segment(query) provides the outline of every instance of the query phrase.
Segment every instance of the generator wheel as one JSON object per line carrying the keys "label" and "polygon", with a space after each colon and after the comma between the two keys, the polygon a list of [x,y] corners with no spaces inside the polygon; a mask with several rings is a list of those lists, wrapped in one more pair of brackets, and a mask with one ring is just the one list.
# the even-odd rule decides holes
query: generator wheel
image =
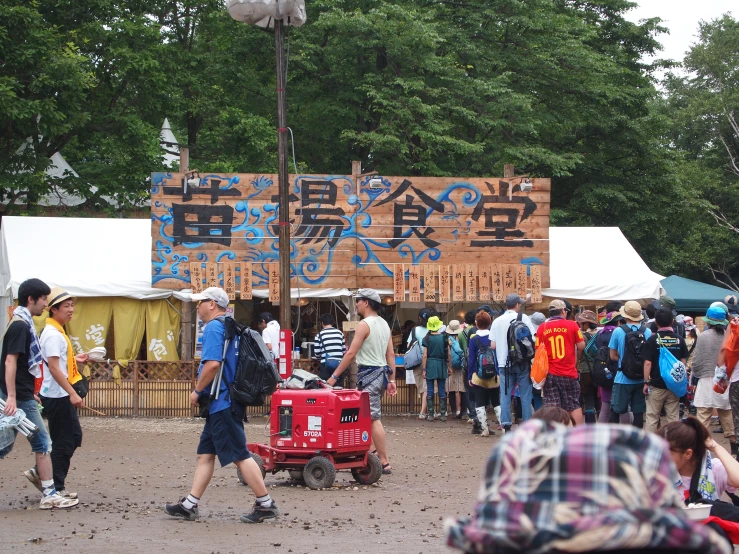
{"label": "generator wheel", "polygon": [[362,485],[370,485],[376,483],[380,478],[382,474],[382,465],[377,454],[370,453],[368,456],[367,466],[363,468],[358,468],[352,469],[352,475],[357,482]]}
{"label": "generator wheel", "polygon": [[303,471],[304,480],[307,486],[312,489],[321,489],[330,488],[334,483],[336,475],[336,471],[334,466],[331,461],[326,458],[320,456],[316,456],[309,460]]}
{"label": "generator wheel", "polygon": [[[264,479],[266,475],[265,464],[264,459],[259,455],[251,452],[251,456],[259,467],[261,472],[262,478]],[[239,481],[243,485],[248,485],[244,478],[239,469],[237,467],[237,477]]]}
{"label": "generator wheel", "polygon": [[303,470],[295,469],[290,469],[292,470],[288,470],[289,475],[291,479],[296,481],[300,481],[302,482],[304,478],[304,475]]}

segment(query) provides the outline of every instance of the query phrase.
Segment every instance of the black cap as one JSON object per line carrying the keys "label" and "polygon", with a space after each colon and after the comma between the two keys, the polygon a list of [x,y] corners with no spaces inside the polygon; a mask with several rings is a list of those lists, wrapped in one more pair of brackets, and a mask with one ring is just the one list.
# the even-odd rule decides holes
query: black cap
{"label": "black cap", "polygon": [[489,305],[486,304],[481,306],[476,310],[476,313],[479,313],[480,311],[484,311],[491,315],[491,318],[495,312],[492,309]]}

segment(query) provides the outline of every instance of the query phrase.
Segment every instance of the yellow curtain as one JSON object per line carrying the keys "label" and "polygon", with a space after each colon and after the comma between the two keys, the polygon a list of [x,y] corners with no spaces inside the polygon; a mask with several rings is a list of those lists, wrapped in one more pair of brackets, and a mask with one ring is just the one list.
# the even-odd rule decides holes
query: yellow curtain
{"label": "yellow curtain", "polygon": [[66,330],[74,349],[76,353],[86,352],[95,347],[104,347],[109,330],[112,310],[112,298],[77,298],[75,302],[75,308],[73,318],[66,326]]}
{"label": "yellow curtain", "polygon": [[113,307],[115,357],[121,366],[127,367],[129,360],[133,360],[137,357],[145,331],[145,317],[147,301],[119,297],[115,299]]}
{"label": "yellow curtain", "polygon": [[180,316],[177,310],[166,300],[154,300],[146,302],[147,361],[179,361],[177,349],[180,333]]}

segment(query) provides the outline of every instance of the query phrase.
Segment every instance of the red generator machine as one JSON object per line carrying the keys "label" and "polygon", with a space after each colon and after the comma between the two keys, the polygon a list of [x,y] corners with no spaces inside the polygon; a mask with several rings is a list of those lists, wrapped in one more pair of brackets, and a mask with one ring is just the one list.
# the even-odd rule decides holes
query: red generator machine
{"label": "red generator machine", "polygon": [[[250,443],[246,446],[261,469],[263,476],[268,472],[288,471],[291,478],[304,481],[307,486],[313,489],[330,488],[334,483],[337,470],[351,470],[354,480],[363,485],[369,485],[378,481],[383,473],[379,458],[371,452],[371,426],[369,394],[365,391],[334,389],[324,384],[323,388],[312,390],[278,389],[271,397],[270,426],[270,444]],[[242,475],[237,471],[239,479],[245,485]]]}

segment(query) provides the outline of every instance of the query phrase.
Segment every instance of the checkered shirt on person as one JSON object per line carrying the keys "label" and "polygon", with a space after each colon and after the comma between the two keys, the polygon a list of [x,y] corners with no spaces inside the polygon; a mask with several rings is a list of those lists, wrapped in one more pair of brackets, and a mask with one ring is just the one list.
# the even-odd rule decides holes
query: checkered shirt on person
{"label": "checkered shirt on person", "polygon": [[688,520],[681,511],[682,502],[674,485],[677,475],[666,444],[661,438],[630,426],[604,425],[568,427],[539,420],[530,420],[511,433],[505,434],[491,451],[473,517],[445,521],[445,534],[448,545],[466,552],[523,552],[527,553],[605,551],[625,549],[669,549],[715,554],[731,554],[730,545],[709,527]]}

